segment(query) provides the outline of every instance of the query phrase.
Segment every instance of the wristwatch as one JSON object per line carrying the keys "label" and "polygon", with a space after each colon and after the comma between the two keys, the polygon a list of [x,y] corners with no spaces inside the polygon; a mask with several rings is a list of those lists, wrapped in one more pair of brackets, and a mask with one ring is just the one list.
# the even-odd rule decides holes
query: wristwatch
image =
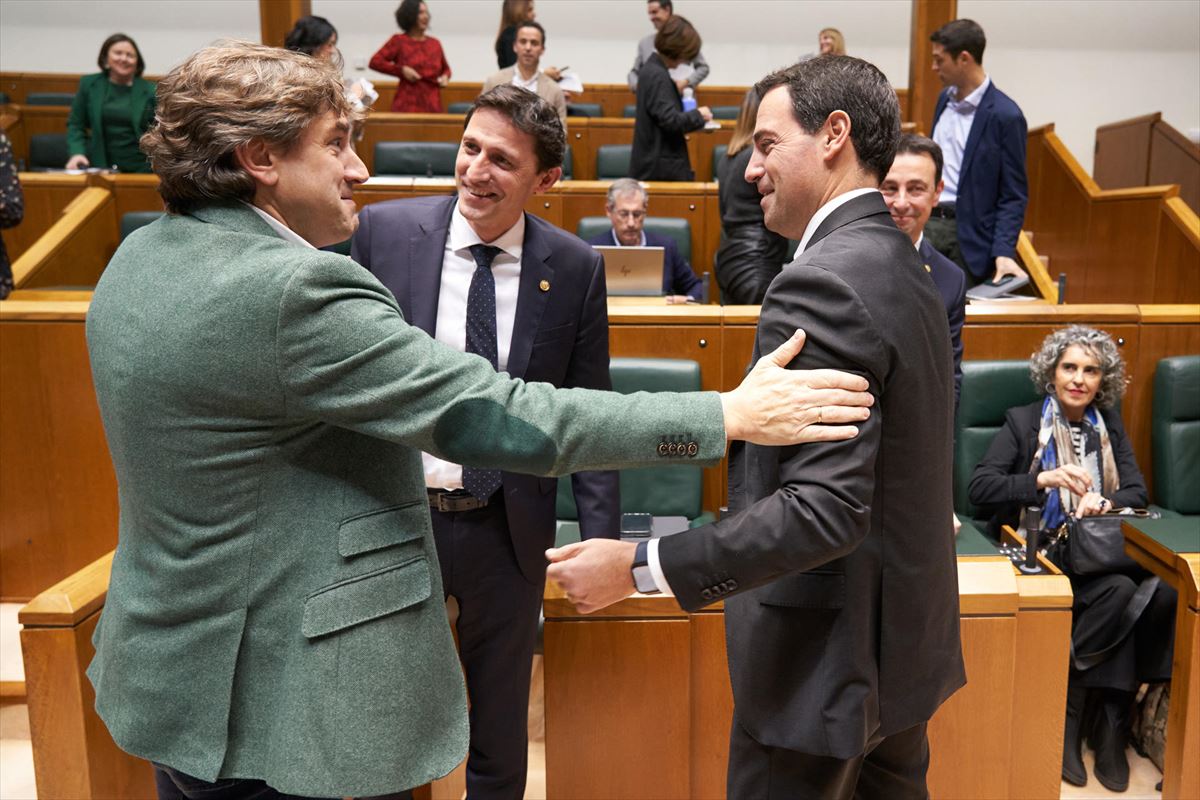
{"label": "wristwatch", "polygon": [[648,564],[648,540],[642,540],[637,545],[631,571],[634,584],[638,592],[645,594],[657,594],[661,592],[655,581]]}

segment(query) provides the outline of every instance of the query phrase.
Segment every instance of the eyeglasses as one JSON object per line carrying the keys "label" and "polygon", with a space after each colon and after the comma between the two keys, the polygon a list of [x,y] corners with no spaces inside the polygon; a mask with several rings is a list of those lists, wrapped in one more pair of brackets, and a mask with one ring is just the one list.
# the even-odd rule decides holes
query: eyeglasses
{"label": "eyeglasses", "polygon": [[620,219],[624,221],[632,220],[637,221],[644,219],[646,215],[646,211],[642,210],[617,210],[611,212]]}

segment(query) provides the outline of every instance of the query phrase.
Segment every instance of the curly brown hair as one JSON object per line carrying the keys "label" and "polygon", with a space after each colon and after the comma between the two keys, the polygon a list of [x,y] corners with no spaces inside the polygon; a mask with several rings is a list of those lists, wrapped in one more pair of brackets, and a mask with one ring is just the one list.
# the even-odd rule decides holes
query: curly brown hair
{"label": "curly brown hair", "polygon": [[1054,394],[1054,382],[1056,370],[1063,355],[1070,346],[1077,345],[1095,357],[1099,363],[1102,375],[1099,387],[1093,402],[1100,408],[1110,408],[1121,398],[1125,391],[1127,382],[1124,362],[1113,339],[1108,333],[1082,325],[1071,325],[1048,334],[1039,349],[1031,355],[1030,366],[1031,380],[1041,394]]}
{"label": "curly brown hair", "polygon": [[155,123],[139,142],[160,182],[159,190],[169,213],[180,214],[208,204],[253,199],[256,181],[237,165],[235,149],[257,138],[286,150],[292,146],[312,121],[330,110],[356,125],[364,114],[354,109],[346,99],[341,76],[331,64],[291,51],[240,41],[225,40],[196,52],[158,83]]}

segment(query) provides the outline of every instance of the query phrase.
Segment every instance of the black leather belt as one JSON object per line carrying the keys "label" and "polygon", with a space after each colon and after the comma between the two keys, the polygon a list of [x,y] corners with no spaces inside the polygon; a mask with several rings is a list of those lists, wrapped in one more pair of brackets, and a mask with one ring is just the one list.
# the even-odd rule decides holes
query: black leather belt
{"label": "black leather belt", "polygon": [[457,512],[473,510],[488,506],[489,499],[480,499],[461,489],[451,491],[428,488],[427,495],[431,509],[443,512]]}
{"label": "black leather belt", "polygon": [[952,204],[940,204],[931,209],[931,217],[935,218],[950,219],[956,219],[955,206]]}

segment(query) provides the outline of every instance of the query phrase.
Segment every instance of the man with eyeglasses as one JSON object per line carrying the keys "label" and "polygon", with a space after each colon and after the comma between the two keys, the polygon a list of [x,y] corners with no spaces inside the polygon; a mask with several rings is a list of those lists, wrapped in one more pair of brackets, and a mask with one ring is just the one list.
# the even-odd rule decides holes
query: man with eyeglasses
{"label": "man with eyeglasses", "polygon": [[612,229],[587,240],[590,245],[641,247],[664,247],[663,292],[668,303],[700,302],[703,290],[702,283],[682,256],[672,237],[644,230],[648,204],[648,195],[640,183],[630,178],[622,178],[613,182],[608,189],[606,201],[606,213],[612,223]]}

